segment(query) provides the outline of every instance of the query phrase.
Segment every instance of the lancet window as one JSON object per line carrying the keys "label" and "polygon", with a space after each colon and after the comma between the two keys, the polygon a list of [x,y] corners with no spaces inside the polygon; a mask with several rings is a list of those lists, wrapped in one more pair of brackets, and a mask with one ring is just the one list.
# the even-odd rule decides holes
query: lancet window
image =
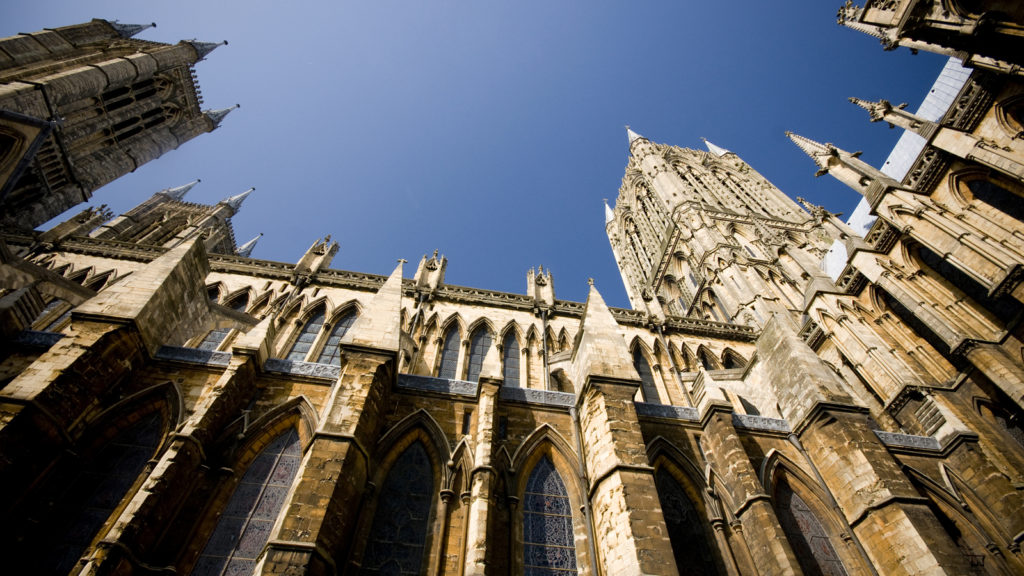
{"label": "lancet window", "polygon": [[780,523],[796,555],[803,572],[809,576],[847,576],[847,573],[824,528],[814,513],[802,498],[794,492],[787,482],[783,481],[776,487],[776,507]]}
{"label": "lancet window", "polygon": [[439,378],[455,379],[457,370],[460,343],[458,325],[453,322],[446,332],[443,342],[438,373]]}
{"label": "lancet window", "polygon": [[503,371],[504,385],[516,387],[520,386],[520,348],[518,340],[513,330],[509,330],[503,341]]}
{"label": "lancet window", "polygon": [[634,349],[633,356],[633,360],[634,366],[641,379],[641,392],[644,402],[653,403],[661,403],[657,388],[653,376],[652,371],[639,346]]}
{"label": "lancet window", "polygon": [[382,486],[362,562],[361,575],[418,575],[422,573],[430,516],[435,489],[430,459],[422,442],[417,440],[408,446],[394,463]]}
{"label": "lancet window", "polygon": [[335,324],[317,360],[318,363],[340,366],[340,355],[341,357],[340,344],[341,340],[347,331],[357,318],[357,314],[353,309],[343,315]]}
{"label": "lancet window", "polygon": [[325,317],[325,308],[321,304],[305,323],[295,341],[287,357],[288,360],[297,361],[304,361],[314,343],[324,323]]}
{"label": "lancet window", "polygon": [[665,468],[661,468],[655,475],[655,484],[680,576],[704,576],[718,574],[703,525],[703,521],[694,505],[681,486]]}
{"label": "lancet window", "polygon": [[981,179],[969,180],[966,185],[976,199],[1004,213],[1018,222],[1024,220],[1024,204],[1020,196],[993,182]]}
{"label": "lancet window", "polygon": [[301,444],[296,430],[292,428],[272,441],[251,463],[234,491],[218,521],[192,572],[192,576],[217,576],[224,574],[243,576],[252,574],[257,561],[269,537],[271,529],[284,504],[289,489],[297,473],[301,459]]}
{"label": "lancet window", "polygon": [[537,463],[528,479],[523,500],[523,517],[524,573],[530,576],[556,575],[565,576],[578,573],[572,521],[572,509],[564,483],[549,457],[545,455]]}
{"label": "lancet window", "polygon": [[471,340],[466,379],[473,382],[479,381],[481,370],[484,359],[492,344],[492,338],[490,333],[486,326],[481,325],[471,334]]}

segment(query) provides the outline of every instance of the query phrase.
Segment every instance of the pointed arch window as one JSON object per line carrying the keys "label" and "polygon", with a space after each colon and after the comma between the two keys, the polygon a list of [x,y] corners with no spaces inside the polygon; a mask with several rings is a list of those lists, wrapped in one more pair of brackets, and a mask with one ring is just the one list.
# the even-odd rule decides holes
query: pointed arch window
{"label": "pointed arch window", "polygon": [[340,358],[341,354],[340,345],[341,340],[347,331],[352,325],[358,316],[354,309],[348,312],[337,321],[330,334],[317,360],[318,363],[340,366]]}
{"label": "pointed arch window", "polygon": [[479,379],[484,359],[492,344],[492,338],[490,333],[486,326],[481,325],[472,333],[466,380],[474,382],[480,381]]}
{"label": "pointed arch window", "polygon": [[66,574],[70,572],[98,532],[126,495],[155,453],[162,437],[163,422],[159,412],[153,412],[119,432],[90,458],[84,459],[82,468],[70,481],[66,478],[55,479],[63,493],[53,499],[59,503],[53,508],[52,521],[45,529],[45,537],[50,546],[30,555],[38,561],[39,573]]}
{"label": "pointed arch window", "polygon": [[297,473],[301,459],[301,446],[297,431],[293,427],[272,441],[251,463],[233,493],[192,572],[192,576],[218,576],[222,574],[242,576],[252,574],[257,560],[268,540],[271,529],[284,504],[287,493]]}
{"label": "pointed arch window", "polygon": [[549,456],[545,455],[538,462],[528,479],[523,500],[523,523],[524,563],[525,573],[529,575],[568,575],[577,573],[577,564],[575,551],[571,504],[563,481],[554,466]]}
{"label": "pointed arch window", "polygon": [[969,180],[966,185],[976,199],[1002,212],[1008,216],[1018,221],[1024,220],[1024,202],[1021,201],[1021,197],[1009,190],[991,181],[982,179]]}
{"label": "pointed arch window", "polygon": [[518,387],[520,384],[520,348],[518,340],[513,330],[509,330],[503,341],[503,370],[504,386]]}
{"label": "pointed arch window", "polygon": [[287,357],[287,360],[296,361],[304,361],[308,353],[315,341],[324,323],[325,315],[325,308],[321,304],[305,324],[296,339]]}
{"label": "pointed arch window", "polygon": [[680,576],[702,576],[718,574],[703,525],[703,521],[694,505],[681,486],[665,468],[660,468],[655,475],[656,487]]}
{"label": "pointed arch window", "polygon": [[633,364],[641,379],[641,391],[644,402],[651,403],[661,403],[657,388],[654,380],[652,371],[647,361],[639,347],[635,347],[633,354]]}
{"label": "pointed arch window", "polygon": [[419,575],[422,571],[431,510],[433,505],[434,476],[430,459],[421,441],[417,440],[408,446],[394,463],[382,486],[364,554],[360,574],[368,576],[381,574],[410,575]]}
{"label": "pointed arch window", "polygon": [[705,370],[713,370],[718,369],[714,362],[709,352],[705,349],[701,348],[698,352],[699,359],[701,364]]}
{"label": "pointed arch window", "polygon": [[457,324],[453,322],[446,332],[441,353],[438,377],[450,379],[455,379],[459,353],[459,332]]}
{"label": "pointed arch window", "polygon": [[810,576],[847,576],[847,573],[820,521],[802,498],[792,490],[788,482],[783,479],[776,488],[776,507],[780,523],[804,573]]}

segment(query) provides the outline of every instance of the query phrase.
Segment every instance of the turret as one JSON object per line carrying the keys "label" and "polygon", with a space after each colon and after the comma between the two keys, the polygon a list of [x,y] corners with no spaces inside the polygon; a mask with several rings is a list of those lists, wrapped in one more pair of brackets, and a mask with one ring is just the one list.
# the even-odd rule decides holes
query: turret
{"label": "turret", "polygon": [[536,272],[532,267],[527,273],[527,289],[526,294],[534,299],[534,306],[536,310],[549,309],[554,306],[555,298],[552,276],[550,270],[545,271],[543,266],[539,266]]}
{"label": "turret", "polygon": [[906,130],[917,133],[926,139],[930,138],[938,126],[934,123],[905,110],[907,104],[903,103],[893,107],[889,101],[883,99],[877,102],[873,102],[851,97],[849,101],[869,112],[871,122],[886,121],[891,128],[898,126]]}
{"label": "turret", "polygon": [[300,289],[310,282],[321,269],[328,268],[339,248],[337,242],[331,240],[330,234],[322,239],[318,239],[306,252],[293,269],[292,282]]}
{"label": "turret", "polygon": [[414,280],[417,290],[426,295],[428,299],[433,292],[443,285],[447,261],[443,255],[439,256],[438,251],[435,249],[432,256],[423,255],[414,276]]}
{"label": "turret", "polygon": [[888,189],[898,188],[904,189],[900,183],[859,159],[860,152],[849,153],[829,143],[823,144],[787,131],[786,136],[810,157],[820,167],[815,176],[829,174],[864,196],[873,209]]}

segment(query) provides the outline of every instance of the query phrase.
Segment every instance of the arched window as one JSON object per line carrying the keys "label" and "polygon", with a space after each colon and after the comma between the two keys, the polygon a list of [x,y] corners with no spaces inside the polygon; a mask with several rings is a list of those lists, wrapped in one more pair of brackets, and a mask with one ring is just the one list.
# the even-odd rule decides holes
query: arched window
{"label": "arched window", "polygon": [[966,185],[976,199],[1002,212],[1018,221],[1024,220],[1024,202],[1021,197],[1009,190],[991,181],[981,179],[969,180]]}
{"label": "arched window", "polygon": [[503,341],[503,371],[504,385],[516,387],[520,386],[520,349],[518,340],[513,330],[509,330]]}
{"label": "arched window", "polygon": [[546,455],[539,460],[528,479],[523,500],[523,522],[524,566],[526,574],[538,574],[565,575],[577,573],[571,506],[565,486],[550,458]]}
{"label": "arched window", "polygon": [[309,351],[316,339],[323,325],[325,317],[325,310],[323,305],[320,305],[303,327],[300,333],[294,343],[287,357],[288,360],[297,361],[304,361]]}
{"label": "arched window", "polygon": [[635,347],[633,354],[633,364],[641,379],[641,391],[644,402],[653,403],[661,403],[660,399],[650,366],[644,357],[639,347]]}
{"label": "arched window", "polygon": [[[212,351],[217,350],[231,331],[231,328],[217,328],[209,332],[196,348]],[[248,294],[244,293],[232,300],[228,305],[229,308],[240,312],[244,312],[248,304]]]}
{"label": "arched window", "polygon": [[486,326],[480,325],[473,333],[471,337],[470,353],[468,363],[467,380],[474,382],[479,380],[481,370],[484,359],[492,344],[492,337]]}
{"label": "arched window", "polygon": [[705,370],[713,370],[718,369],[710,354],[705,348],[699,348],[698,351],[698,356],[701,364]]}
{"label": "arched window", "polygon": [[457,324],[454,321],[449,327],[445,335],[442,348],[438,375],[439,378],[455,379],[459,353],[459,332]]}
{"label": "arched window", "polygon": [[57,479],[55,488],[64,491],[51,500],[57,503],[51,511],[52,522],[46,523],[43,536],[48,544],[26,555],[37,561],[38,573],[66,574],[70,572],[98,532],[126,495],[156,451],[162,438],[163,424],[160,413],[154,412],[138,420],[135,424],[120,431],[91,457],[83,459],[81,470],[71,478]]}
{"label": "arched window", "polygon": [[700,576],[717,574],[711,551],[703,526],[703,522],[692,502],[678,482],[664,467],[655,474],[656,487],[680,576]]}
{"label": "arched window", "polygon": [[217,576],[224,574],[243,576],[252,574],[256,562],[268,540],[273,525],[284,504],[287,493],[298,471],[302,454],[299,436],[293,427],[272,441],[251,463],[233,493],[192,572],[192,576]]}
{"label": "arched window", "polygon": [[804,573],[809,576],[847,576],[847,573],[821,523],[803,499],[793,491],[788,482],[782,480],[776,488],[776,508],[781,525]]}
{"label": "arched window", "polygon": [[348,312],[336,322],[321,352],[317,361],[319,363],[340,366],[340,342],[342,338],[357,318],[357,313],[353,310]]}
{"label": "arched window", "polygon": [[426,552],[426,542],[435,489],[430,459],[422,442],[416,440],[395,461],[382,486],[363,557],[361,575],[391,574],[406,575],[420,574]]}

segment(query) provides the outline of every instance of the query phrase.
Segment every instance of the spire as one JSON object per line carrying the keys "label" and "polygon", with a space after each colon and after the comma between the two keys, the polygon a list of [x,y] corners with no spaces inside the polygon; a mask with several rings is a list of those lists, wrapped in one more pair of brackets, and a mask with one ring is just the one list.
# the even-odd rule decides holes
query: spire
{"label": "spire", "polygon": [[236,252],[238,256],[246,257],[250,257],[253,249],[257,243],[259,239],[263,236],[262,232],[256,236],[239,247]]}
{"label": "spire", "polygon": [[727,154],[732,153],[728,150],[720,147],[707,140],[708,139],[701,137],[709,151],[719,157],[721,157]]}
{"label": "spire", "polygon": [[605,215],[606,225],[610,223],[614,220],[614,214],[613,210],[609,207],[607,199],[604,199],[604,203]]}
{"label": "spire", "polygon": [[401,325],[402,271],[405,260],[399,260],[394,270],[343,337],[340,343],[342,347],[366,348],[397,353],[400,346]]}
{"label": "spire", "polygon": [[204,112],[207,117],[213,124],[213,128],[216,129],[224,118],[234,109],[240,108],[240,104],[236,104],[227,108],[212,110],[208,110]]}
{"label": "spire", "polygon": [[630,145],[635,141],[639,139],[645,139],[644,137],[635,132],[631,130],[631,129],[628,125],[626,126],[628,139]]}
{"label": "spire", "polygon": [[219,46],[229,44],[226,40],[218,43],[202,42],[194,39],[184,41],[193,47],[196,51],[198,56],[197,58],[197,62],[205,59],[205,57]]}
{"label": "spire", "polygon": [[202,180],[197,179],[193,181],[181,186],[169,188],[159,191],[158,194],[162,194],[176,201],[182,201],[186,193],[188,192]]}
{"label": "spire", "polygon": [[815,176],[821,176],[828,172],[828,158],[837,155],[838,149],[831,144],[822,144],[817,142],[793,133],[789,131],[784,132],[788,138],[809,156],[813,159],[820,169]]}
{"label": "spire", "polygon": [[220,204],[224,204],[231,208],[236,213],[240,210],[241,206],[244,201],[256,188],[250,188],[242,193],[228,198],[220,202]]}
{"label": "spire", "polygon": [[148,28],[157,27],[155,22],[148,24],[125,24],[121,23],[116,20],[110,21],[108,19],[107,23],[123,38],[130,38]]}

